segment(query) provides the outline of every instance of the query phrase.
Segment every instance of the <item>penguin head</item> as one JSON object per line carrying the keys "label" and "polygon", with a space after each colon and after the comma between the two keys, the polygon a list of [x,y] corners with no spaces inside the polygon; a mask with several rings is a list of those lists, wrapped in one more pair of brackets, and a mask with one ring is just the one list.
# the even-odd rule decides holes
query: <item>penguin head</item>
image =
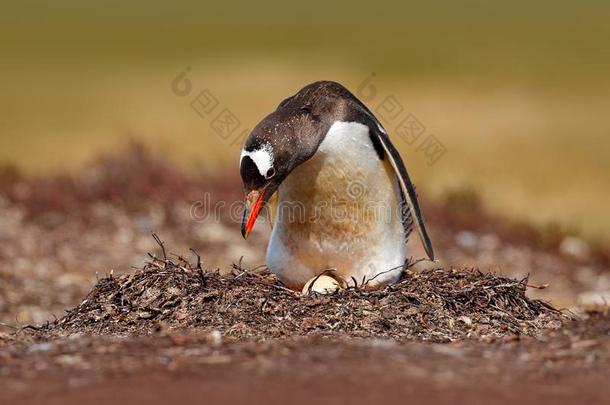
{"label": "penguin head", "polygon": [[315,106],[306,104],[292,105],[285,100],[279,105],[278,109],[263,119],[253,130],[249,136],[242,151],[240,161],[240,170],[245,192],[245,206],[242,224],[242,235],[245,239],[252,229],[263,206],[276,191],[282,182],[296,167],[310,158],[316,151],[323,139],[330,126],[327,119],[322,119]]}

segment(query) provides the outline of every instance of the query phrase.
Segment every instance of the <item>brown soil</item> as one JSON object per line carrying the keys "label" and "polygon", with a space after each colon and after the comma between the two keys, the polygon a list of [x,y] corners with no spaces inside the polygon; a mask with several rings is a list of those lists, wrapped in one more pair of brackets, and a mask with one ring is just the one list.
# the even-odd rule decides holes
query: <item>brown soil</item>
{"label": "brown soil", "polygon": [[449,344],[434,344],[407,340],[309,337],[263,340],[236,340],[194,330],[183,333],[163,331],[144,337],[93,336],[79,335],[34,343],[13,343],[2,351],[3,376],[1,381],[0,400],[4,403],[105,403],[118,400],[122,403],[142,403],[161,404],[173,401],[184,403],[218,402],[237,403],[306,403],[321,401],[325,403],[370,403],[374,401],[393,403],[537,403],[544,400],[560,404],[605,403],[610,391],[607,383],[610,373],[610,317],[592,314],[587,320],[567,323],[562,329],[544,331],[537,339],[515,336],[490,342],[467,340]]}
{"label": "brown soil", "polygon": [[[25,178],[10,170],[0,171],[0,403],[169,403],[313,403],[494,403],[605,403],[610,395],[610,317],[605,311],[586,313],[575,305],[580,292],[610,290],[607,249],[592,246],[589,254],[571,257],[558,248],[565,235],[556,229],[541,231],[489,216],[470,193],[451,194],[444,203],[423,202],[434,242],[442,262],[431,266],[413,265],[398,283],[375,292],[354,286],[329,296],[302,296],[285,288],[261,266],[267,234],[260,226],[246,243],[240,239],[238,227],[225,209],[214,220],[194,220],[191,203],[202,199],[203,190],[212,192],[212,203],[240,199],[239,179],[205,175],[188,176],[137,148],[124,158],[104,159],[76,177]],[[151,231],[160,234],[172,251],[187,253],[190,247],[201,253],[202,264],[192,252],[186,259],[168,254],[150,237]]]}

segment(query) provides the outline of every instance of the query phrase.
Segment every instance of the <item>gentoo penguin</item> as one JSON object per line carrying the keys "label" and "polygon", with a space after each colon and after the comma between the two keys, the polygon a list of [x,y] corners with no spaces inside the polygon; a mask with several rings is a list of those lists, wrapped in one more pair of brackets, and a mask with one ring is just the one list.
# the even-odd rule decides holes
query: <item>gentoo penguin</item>
{"label": "gentoo penguin", "polygon": [[263,119],[253,130],[246,141],[240,157],[240,171],[245,191],[245,206],[241,231],[244,238],[250,233],[260,212],[265,208],[274,224],[266,256],[267,267],[288,287],[299,290],[311,279],[330,269],[346,284],[373,287],[395,281],[400,277],[407,258],[406,241],[414,225],[430,260],[434,258],[432,246],[423,221],[415,191],[402,160],[383,127],[367,107],[342,85],[331,81],[319,81],[308,85],[280,103],[276,110]]}

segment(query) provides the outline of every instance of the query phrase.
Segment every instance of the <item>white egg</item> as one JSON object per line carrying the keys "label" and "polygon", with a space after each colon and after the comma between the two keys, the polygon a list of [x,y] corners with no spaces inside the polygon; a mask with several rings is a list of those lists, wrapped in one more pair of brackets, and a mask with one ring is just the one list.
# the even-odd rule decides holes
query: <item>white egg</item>
{"label": "white egg", "polygon": [[307,295],[311,292],[316,292],[322,294],[330,294],[336,291],[340,288],[339,282],[333,278],[325,275],[321,275],[313,278],[307,282],[303,288],[302,293],[303,295]]}

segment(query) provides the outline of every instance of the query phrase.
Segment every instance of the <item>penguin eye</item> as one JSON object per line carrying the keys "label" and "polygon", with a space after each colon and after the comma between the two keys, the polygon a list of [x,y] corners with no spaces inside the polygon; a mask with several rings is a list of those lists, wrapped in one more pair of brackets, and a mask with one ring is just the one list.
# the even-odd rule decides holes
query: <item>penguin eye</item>
{"label": "penguin eye", "polygon": [[268,179],[269,179],[275,176],[276,172],[274,168],[272,166],[266,173],[265,178]]}

